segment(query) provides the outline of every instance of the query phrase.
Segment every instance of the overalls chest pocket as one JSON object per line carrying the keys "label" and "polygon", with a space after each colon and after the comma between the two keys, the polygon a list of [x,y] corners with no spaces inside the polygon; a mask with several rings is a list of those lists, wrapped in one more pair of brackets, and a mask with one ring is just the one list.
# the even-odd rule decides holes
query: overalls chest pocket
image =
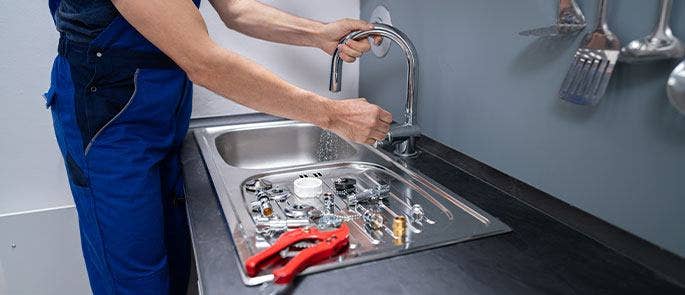
{"label": "overalls chest pocket", "polygon": [[[175,68],[158,69],[148,68],[138,68],[131,75],[120,80],[116,79],[107,79],[102,92],[98,89],[92,93],[90,100],[91,113],[87,115],[92,128],[84,150],[87,157],[95,146],[103,146],[109,148],[125,143],[125,145],[134,144],[146,146],[153,150],[159,150],[163,147],[171,145],[174,138],[173,134],[178,127],[177,116],[189,116],[190,95],[192,87],[185,74],[181,69]],[[188,113],[180,114],[181,110]]]}
{"label": "overalls chest pocket", "polygon": [[89,83],[82,85],[82,95],[77,95],[76,104],[77,121],[82,134],[84,152],[87,148],[97,138],[99,133],[109,125],[119,116],[124,112],[131,103],[135,95],[137,70],[133,69],[103,71],[102,67],[99,67],[88,72],[89,79],[83,79]]}

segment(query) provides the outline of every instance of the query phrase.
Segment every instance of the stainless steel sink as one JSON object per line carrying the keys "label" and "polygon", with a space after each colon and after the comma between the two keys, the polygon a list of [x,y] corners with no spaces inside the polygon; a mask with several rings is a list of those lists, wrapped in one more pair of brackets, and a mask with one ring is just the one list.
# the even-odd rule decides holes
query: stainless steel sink
{"label": "stainless steel sink", "polygon": [[[266,236],[258,230],[257,223],[264,221],[250,204],[256,200],[256,193],[245,186],[257,180],[267,181],[278,187],[293,192],[292,180],[305,177],[316,177],[324,182],[324,192],[334,193],[334,180],[342,177],[355,179],[359,190],[373,189],[381,183],[388,184],[387,199],[376,204],[349,206],[349,199],[336,197],[331,207],[335,215],[346,217],[350,231],[350,247],[338,256],[305,270],[305,274],[383,258],[507,232],[511,229],[494,217],[416,171],[410,169],[391,154],[366,145],[353,144],[311,125],[290,121],[273,122],[213,127],[195,130],[195,135],[207,165],[233,238],[240,263],[239,267],[245,284],[252,285],[259,284],[273,279],[269,269],[254,277],[248,277],[244,271],[244,263],[246,259],[267,247],[277,236]],[[294,202],[292,197],[284,200],[271,201],[274,213],[270,220],[287,220],[285,211]],[[391,229],[392,219],[401,215],[408,220],[406,236],[400,240]],[[379,227],[370,228],[361,216],[369,210],[381,216],[383,221]],[[416,206],[422,208],[424,215],[421,219],[415,219],[412,209]],[[319,197],[316,204],[323,206],[323,199]]]}
{"label": "stainless steel sink", "polygon": [[263,126],[249,129],[235,130],[217,136],[215,142],[219,154],[227,164],[235,167],[249,169],[267,169],[296,166],[349,158],[355,154],[356,150],[348,143],[336,135],[314,126],[301,124],[296,126]]}

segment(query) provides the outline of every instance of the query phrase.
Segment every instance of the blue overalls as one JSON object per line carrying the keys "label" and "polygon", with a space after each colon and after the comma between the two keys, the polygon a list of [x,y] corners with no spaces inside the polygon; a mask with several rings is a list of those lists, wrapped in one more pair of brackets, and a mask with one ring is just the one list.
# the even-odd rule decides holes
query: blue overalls
{"label": "blue overalls", "polygon": [[[179,157],[180,145],[187,131],[191,110],[192,85],[187,76],[178,66],[134,29],[123,17],[119,16],[94,40],[88,44],[71,42],[64,37],[60,38],[58,55],[54,61],[51,76],[51,86],[45,95],[47,108],[51,108],[56,138],[66,165],[69,182],[78,213],[82,247],[92,290],[95,294],[185,294],[188,281],[190,253],[190,242],[184,205],[182,200],[183,188]],[[53,16],[60,0],[49,0]],[[193,0],[198,7],[199,0]]]}

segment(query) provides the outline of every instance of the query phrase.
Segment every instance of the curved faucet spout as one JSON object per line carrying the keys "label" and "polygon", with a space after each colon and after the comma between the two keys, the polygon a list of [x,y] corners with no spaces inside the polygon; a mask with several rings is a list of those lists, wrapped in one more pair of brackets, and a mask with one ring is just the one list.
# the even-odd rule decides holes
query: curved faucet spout
{"label": "curved faucet spout", "polygon": [[[374,28],[370,30],[352,32],[338,42],[342,44],[351,39],[356,40],[366,38],[373,35],[379,35],[393,41],[398,45],[405,55],[407,63],[407,86],[405,112],[405,120],[403,126],[414,126],[415,124],[416,87],[418,80],[418,61],[415,47],[406,35],[398,29],[384,24],[374,23]],[[341,88],[342,76],[342,68],[343,62],[339,55],[339,49],[336,48],[333,54],[329,84],[329,90],[332,92],[339,92]],[[401,156],[412,156],[416,154],[414,146],[414,137],[420,134],[416,134],[396,146],[395,153]]]}

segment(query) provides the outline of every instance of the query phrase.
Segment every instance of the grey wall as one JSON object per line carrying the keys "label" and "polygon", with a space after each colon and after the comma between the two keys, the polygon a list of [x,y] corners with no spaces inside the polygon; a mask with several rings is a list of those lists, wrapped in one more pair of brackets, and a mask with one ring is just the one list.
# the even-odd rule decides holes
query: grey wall
{"label": "grey wall", "polygon": [[[390,9],[394,25],[411,37],[419,53],[420,77],[418,101],[418,120],[427,135],[559,198],[684,257],[685,255],[685,117],[671,108],[665,95],[664,83],[675,62],[663,62],[638,66],[619,65],[602,102],[595,108],[581,107],[560,101],[556,95],[581,36],[569,39],[535,39],[517,35],[518,31],[553,23],[557,0],[428,1],[396,0],[390,1],[362,0],[361,16],[366,20],[376,4],[383,3]],[[368,56],[362,59],[360,74],[360,94],[391,110],[398,117],[403,106],[405,65],[398,48],[394,47],[385,59]],[[609,24],[624,44],[650,32],[656,19],[657,1],[623,0],[610,2]],[[677,0],[674,6],[672,26],[676,35],[685,38],[685,1]],[[579,0],[587,17],[594,24],[596,0]]]}

